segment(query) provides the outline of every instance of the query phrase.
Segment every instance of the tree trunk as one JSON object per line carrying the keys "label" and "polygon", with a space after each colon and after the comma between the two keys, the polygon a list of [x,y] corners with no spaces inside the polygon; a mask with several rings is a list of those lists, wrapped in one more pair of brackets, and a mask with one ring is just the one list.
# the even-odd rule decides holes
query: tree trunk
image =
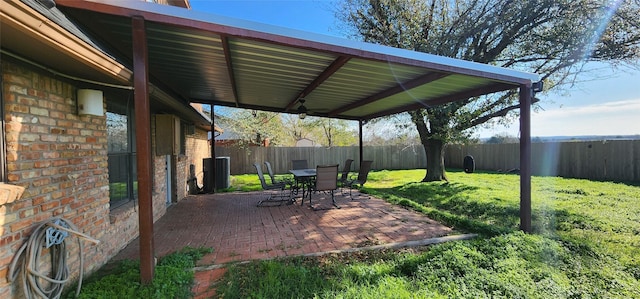
{"label": "tree trunk", "polygon": [[444,159],[444,151],[445,145],[443,141],[438,139],[428,138],[423,144],[426,153],[427,161],[427,169],[426,174],[422,181],[424,182],[441,181],[448,181],[445,170]]}
{"label": "tree trunk", "polygon": [[[418,131],[420,139],[425,151],[427,159],[427,165],[426,174],[422,181],[425,182],[448,180],[446,176],[444,164],[444,154],[445,141],[438,137],[430,131],[423,115],[421,111],[417,110],[409,112],[410,116]],[[439,120],[431,123],[431,129],[442,131],[446,126],[448,120],[445,115],[439,115],[434,117],[434,119]]]}

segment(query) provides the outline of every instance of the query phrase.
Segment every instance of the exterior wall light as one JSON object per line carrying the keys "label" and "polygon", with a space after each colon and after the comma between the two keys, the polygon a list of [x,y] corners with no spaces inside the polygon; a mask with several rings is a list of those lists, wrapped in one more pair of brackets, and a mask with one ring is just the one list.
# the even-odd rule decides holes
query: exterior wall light
{"label": "exterior wall light", "polygon": [[78,115],[87,115],[104,116],[103,97],[103,93],[101,90],[83,89],[79,89],[77,92],[77,101]]}

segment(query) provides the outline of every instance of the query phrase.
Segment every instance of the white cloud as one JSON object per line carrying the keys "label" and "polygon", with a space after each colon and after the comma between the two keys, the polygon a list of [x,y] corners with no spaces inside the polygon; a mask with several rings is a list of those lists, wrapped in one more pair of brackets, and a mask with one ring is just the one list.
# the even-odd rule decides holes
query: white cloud
{"label": "white cloud", "polygon": [[567,107],[554,109],[540,112],[539,115],[533,114],[532,117],[547,118],[553,118],[572,117],[574,118],[583,116],[602,115],[608,115],[608,116],[635,112],[640,113],[640,97],[638,99],[619,101],[596,104],[579,107]]}
{"label": "white cloud", "polygon": [[[540,111],[532,113],[531,128],[531,132],[532,136],[568,136],[591,135],[629,135],[640,134],[640,98],[628,100],[618,101],[575,107],[566,107]],[[508,127],[500,127],[487,130],[483,130],[479,133],[481,137],[489,137],[501,133],[507,133],[514,136],[519,136],[518,122]]]}

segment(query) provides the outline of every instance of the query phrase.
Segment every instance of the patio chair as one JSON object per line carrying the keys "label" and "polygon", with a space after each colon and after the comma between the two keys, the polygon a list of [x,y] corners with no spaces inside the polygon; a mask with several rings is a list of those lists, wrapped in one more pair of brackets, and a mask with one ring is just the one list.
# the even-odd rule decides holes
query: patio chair
{"label": "patio chair", "polygon": [[[338,169],[338,165],[327,165],[323,166],[316,166],[316,177],[315,182],[313,186],[313,191],[319,192],[323,192],[331,195],[332,205],[338,209],[341,207],[336,204],[335,198],[334,191],[338,189],[337,182]],[[312,205],[312,193],[309,196],[309,204],[314,210],[318,210]],[[304,203],[304,197],[303,200]]]}
{"label": "patio chair", "polygon": [[307,160],[292,160],[292,168],[293,170],[300,169],[309,169]]}
{"label": "patio chair", "polygon": [[[292,170],[303,169],[309,169],[307,160],[292,160]],[[302,180],[296,179],[293,183],[292,188],[293,192],[297,195],[301,188],[304,188],[306,183],[310,183],[309,182],[308,180]]]}
{"label": "patio chair", "polygon": [[368,177],[368,173],[370,172],[373,161],[369,160],[366,160],[361,163],[357,178],[349,180],[345,183],[345,187],[349,187],[349,195],[352,200],[354,199],[352,195],[352,190],[356,188],[362,187],[366,182]]}
{"label": "patio chair", "polygon": [[[293,204],[291,193],[287,192],[286,183],[282,182],[283,183],[267,184],[262,171],[261,164],[257,162],[253,164],[256,169],[262,188],[269,196],[267,199],[261,200],[258,202],[257,206],[264,206],[271,203],[278,203],[281,205],[284,203],[289,204]],[[273,194],[272,190],[279,191],[275,194]]]}
{"label": "patio chair", "polygon": [[288,178],[284,177],[277,178],[270,163],[271,162],[265,161],[264,163],[267,169],[268,174],[273,185],[274,184],[281,183],[283,182],[287,184],[291,184],[292,182],[292,180]]}
{"label": "patio chair", "polygon": [[345,184],[348,180],[348,176],[351,170],[351,165],[353,161],[352,159],[347,159],[345,162],[343,169],[341,173],[340,179],[338,181],[339,185],[343,188],[344,188]]}

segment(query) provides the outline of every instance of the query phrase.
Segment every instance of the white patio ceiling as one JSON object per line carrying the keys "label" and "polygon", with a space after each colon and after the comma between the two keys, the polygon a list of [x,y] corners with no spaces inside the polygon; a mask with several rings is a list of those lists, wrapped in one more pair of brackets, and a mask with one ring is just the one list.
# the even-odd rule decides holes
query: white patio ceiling
{"label": "white patio ceiling", "polygon": [[300,98],[304,98],[310,115],[362,120],[464,99],[474,96],[530,85],[539,80],[538,75],[454,59],[261,24],[140,1],[93,1],[57,0],[58,7],[88,30],[98,41],[114,51],[124,63],[130,65],[133,58],[131,17],[138,16],[146,20],[150,81],[182,101],[281,112],[295,113]]}

